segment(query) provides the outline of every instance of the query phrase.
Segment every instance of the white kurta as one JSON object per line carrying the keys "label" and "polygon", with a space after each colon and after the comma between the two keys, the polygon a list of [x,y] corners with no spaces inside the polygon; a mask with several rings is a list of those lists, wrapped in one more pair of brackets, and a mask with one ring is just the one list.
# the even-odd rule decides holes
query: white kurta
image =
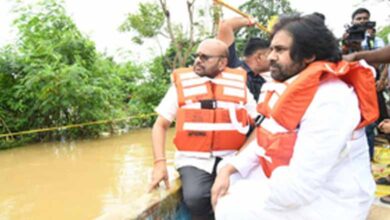
{"label": "white kurta", "polygon": [[217,201],[216,214],[216,219],[261,219],[270,220],[274,219],[311,220],[321,219],[328,220],[334,219],[353,220],[366,219],[373,199],[375,184],[370,169],[367,141],[363,129],[354,131],[360,120],[360,115],[357,97],[354,91],[343,82],[336,80],[321,84],[312,102],[301,120],[295,145],[294,152],[289,165],[280,167],[274,170],[270,178],[265,177],[258,162],[258,157],[261,151],[256,142],[253,143],[230,162],[239,172],[240,179],[231,184],[228,194]]}

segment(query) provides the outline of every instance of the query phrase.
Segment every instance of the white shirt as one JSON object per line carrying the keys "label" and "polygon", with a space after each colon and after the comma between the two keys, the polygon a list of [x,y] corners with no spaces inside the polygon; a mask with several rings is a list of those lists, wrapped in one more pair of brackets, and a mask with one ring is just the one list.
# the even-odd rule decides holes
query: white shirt
{"label": "white shirt", "polygon": [[[373,50],[381,48],[385,46],[385,44],[382,38],[375,36],[374,40],[373,41],[373,45],[370,46],[372,46],[371,50]],[[368,35],[366,35],[364,40],[361,43],[362,48],[365,50],[369,50],[369,46],[367,41],[368,37]]]}
{"label": "white shirt", "polygon": [[[171,85],[164,97],[159,104],[155,110],[158,114],[166,119],[171,122],[175,120],[178,108],[178,100],[176,88],[174,85]],[[215,157],[207,158],[201,158],[193,157],[186,155],[184,155],[177,151],[175,155],[175,164],[177,168],[185,166],[193,166],[209,173],[212,173],[215,162]],[[253,96],[247,88],[247,102],[245,106],[246,109],[251,118],[255,118],[258,114],[256,110],[256,103]],[[229,156],[235,153],[233,152],[225,156]]]}

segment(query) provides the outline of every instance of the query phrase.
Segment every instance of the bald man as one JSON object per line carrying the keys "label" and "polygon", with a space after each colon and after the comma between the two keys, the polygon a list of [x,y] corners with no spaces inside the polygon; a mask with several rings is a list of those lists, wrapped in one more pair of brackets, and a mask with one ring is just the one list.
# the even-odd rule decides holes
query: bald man
{"label": "bald man", "polygon": [[158,116],[154,124],[152,131],[154,162],[152,181],[150,185],[150,190],[158,187],[160,182],[164,182],[167,188],[169,188],[165,151],[166,132],[173,121],[176,120],[176,132],[174,143],[177,149],[175,156],[175,164],[181,179],[184,204],[188,207],[193,219],[213,219],[214,217],[210,201],[210,190],[216,176],[216,167],[219,161],[225,157],[232,156],[244,143],[249,127],[248,121],[256,117],[257,113],[255,108],[256,104],[252,95],[246,86],[246,74],[243,70],[227,68],[228,49],[225,43],[216,39],[205,39],[199,46],[195,55],[195,60],[192,68],[182,68],[174,70],[172,74],[172,84],[157,108]]}

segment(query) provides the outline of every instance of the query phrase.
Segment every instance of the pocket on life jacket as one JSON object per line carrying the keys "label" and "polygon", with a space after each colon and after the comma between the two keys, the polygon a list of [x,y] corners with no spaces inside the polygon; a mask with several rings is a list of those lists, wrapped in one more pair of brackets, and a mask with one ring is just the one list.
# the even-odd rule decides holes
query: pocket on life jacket
{"label": "pocket on life jacket", "polygon": [[214,114],[213,110],[195,109],[179,109],[177,114],[176,123],[176,134],[174,139],[174,143],[178,150],[186,151],[209,152],[211,148],[212,140],[212,131],[207,130],[207,125],[213,123],[214,119]]}

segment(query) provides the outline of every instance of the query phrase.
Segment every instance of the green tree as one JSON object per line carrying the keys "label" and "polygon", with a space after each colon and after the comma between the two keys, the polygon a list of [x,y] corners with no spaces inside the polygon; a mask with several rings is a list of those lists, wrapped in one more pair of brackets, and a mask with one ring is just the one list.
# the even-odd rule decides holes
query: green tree
{"label": "green tree", "polygon": [[[269,22],[273,16],[278,16],[282,14],[287,14],[297,12],[292,9],[288,0],[250,0],[239,6],[239,9],[255,18],[260,24],[267,26]],[[269,39],[269,34],[255,27],[249,27],[243,29],[237,33],[236,40],[238,51],[243,51],[244,46],[247,40],[252,37],[260,37],[265,39]]]}
{"label": "green tree", "polygon": [[390,25],[386,25],[388,26],[383,27],[378,31],[377,36],[382,38],[385,42],[387,44],[389,44],[390,42],[387,40],[389,40],[388,37],[390,33]]}
{"label": "green tree", "polygon": [[[147,73],[145,73],[140,83],[131,94],[131,98],[129,102],[129,111],[131,115],[149,114],[153,112],[155,108],[163,97],[169,86],[170,80],[169,74],[163,64],[165,59],[161,56],[158,56],[148,63]],[[132,121],[132,125],[141,126],[151,126],[154,121],[155,117],[150,117],[148,118],[136,119]]]}
{"label": "green tree", "polygon": [[[18,30],[18,39],[16,45],[4,47],[0,52],[0,103],[0,132],[18,131],[46,127],[52,127],[120,117],[127,115],[125,100],[134,89],[143,68],[134,65],[130,62],[123,65],[116,64],[112,59],[98,53],[93,42],[81,33],[66,12],[62,4],[54,0],[46,0],[36,4],[27,6],[19,3],[15,11],[18,16],[14,23]],[[32,140],[44,140],[50,138],[56,138],[60,135],[65,135],[69,137],[85,137],[97,135],[102,129],[108,129],[106,125],[100,126],[87,126],[82,128],[48,133],[41,133],[32,136]]]}
{"label": "green tree", "polygon": [[[140,44],[144,43],[144,39],[155,39],[161,46],[160,36],[168,40],[169,48],[170,52],[168,57],[163,56],[163,63],[169,65],[169,69],[185,66],[198,42],[204,36],[210,35],[211,31],[205,29],[207,21],[203,21],[199,18],[207,17],[210,18],[206,11],[210,10],[212,11],[215,9],[206,9],[201,5],[196,5],[196,0],[187,0],[186,2],[187,18],[185,23],[182,18],[180,22],[176,21],[172,21],[171,10],[166,0],[158,0],[158,2],[150,3],[140,3],[137,12],[132,14],[128,14],[128,16],[119,29],[124,32],[130,32],[134,34],[133,41]],[[165,52],[160,45],[160,56],[165,55],[166,51]],[[184,28],[184,25],[188,25],[188,29]]]}

